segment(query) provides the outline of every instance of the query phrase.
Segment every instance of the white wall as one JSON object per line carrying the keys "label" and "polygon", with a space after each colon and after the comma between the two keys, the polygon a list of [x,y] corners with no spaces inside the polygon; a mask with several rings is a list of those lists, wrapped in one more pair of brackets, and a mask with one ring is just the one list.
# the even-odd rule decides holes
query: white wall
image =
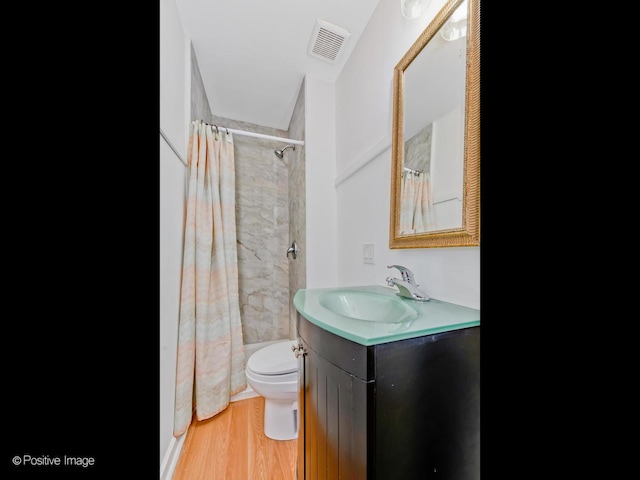
{"label": "white wall", "polygon": [[336,287],[337,275],[336,191],[334,186],[335,172],[335,110],[334,85],[325,81],[307,76],[305,80],[305,128],[306,238],[306,250],[306,288]]}
{"label": "white wall", "polygon": [[[175,387],[179,302],[185,210],[186,182],[186,167],[162,137],[160,137],[160,335],[160,412],[159,424],[161,466],[177,456],[181,443],[175,441],[173,435],[173,418]],[[190,103],[186,102],[190,68],[189,43],[183,32],[176,5],[174,0],[161,0],[160,13],[160,127],[171,143],[186,161],[187,120]]]}
{"label": "white wall", "polygon": [[160,312],[160,421],[161,459],[164,454],[173,436],[173,418],[177,348],[177,340],[183,243],[185,183],[184,184],[185,167],[161,138],[160,143]]}
{"label": "white wall", "polygon": [[[433,0],[424,14],[417,19],[408,20],[401,16],[398,0],[381,0],[368,25],[335,84],[335,102],[337,197],[337,285],[386,284],[385,278],[390,275],[397,276],[397,270],[386,269],[387,265],[396,264],[404,265],[414,272],[417,281],[431,297],[476,308],[480,307],[480,247],[459,247],[412,249],[389,249],[389,211],[390,205],[393,69],[405,53],[443,5],[446,0]],[[374,242],[374,265],[362,263],[362,244],[366,242]],[[315,220],[308,217],[307,222]]]}
{"label": "white wall", "polygon": [[186,152],[188,133],[188,117],[186,113],[190,106],[189,92],[187,88],[191,70],[186,69],[186,62],[190,61],[190,53],[188,49],[188,41],[183,31],[175,0],[161,0],[160,11],[160,128],[180,152]]}

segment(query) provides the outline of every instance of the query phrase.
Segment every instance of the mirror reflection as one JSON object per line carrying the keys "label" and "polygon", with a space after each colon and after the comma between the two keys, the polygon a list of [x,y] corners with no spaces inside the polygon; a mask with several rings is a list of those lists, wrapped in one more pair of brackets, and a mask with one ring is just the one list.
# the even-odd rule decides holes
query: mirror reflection
{"label": "mirror reflection", "polygon": [[467,72],[479,69],[478,26],[469,24],[471,13],[477,23],[478,0],[449,0],[399,63],[394,72],[394,109],[393,156],[390,243],[391,248],[431,246],[479,245],[477,222],[479,195],[479,148],[467,149],[469,143],[477,144],[479,128],[479,89],[477,85],[480,76],[474,71],[470,80]]}
{"label": "mirror reflection", "polygon": [[401,198],[400,235],[413,234],[462,226],[462,209],[465,78],[466,74],[466,29],[452,30],[451,25],[466,24],[468,2],[464,1],[404,72],[404,94],[405,100],[403,137],[404,141]]}

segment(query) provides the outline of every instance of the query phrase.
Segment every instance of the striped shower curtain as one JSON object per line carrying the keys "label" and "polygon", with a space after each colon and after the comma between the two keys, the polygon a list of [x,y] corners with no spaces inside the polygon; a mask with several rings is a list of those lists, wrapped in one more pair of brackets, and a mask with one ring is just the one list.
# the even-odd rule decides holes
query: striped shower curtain
{"label": "striped shower curtain", "polygon": [[179,320],[176,389],[174,420],[174,436],[181,436],[190,424],[194,407],[197,420],[209,419],[229,406],[231,396],[243,390],[246,386],[244,350],[239,305],[235,210],[235,187],[234,148],[232,135],[199,121],[193,121],[190,126],[188,161],[189,176]]}

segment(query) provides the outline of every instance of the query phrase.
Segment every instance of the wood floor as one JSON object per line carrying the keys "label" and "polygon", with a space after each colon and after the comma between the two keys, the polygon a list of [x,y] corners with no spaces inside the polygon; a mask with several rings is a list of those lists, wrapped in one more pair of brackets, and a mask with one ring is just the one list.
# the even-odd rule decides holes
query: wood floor
{"label": "wood floor", "polygon": [[297,440],[278,441],[266,437],[263,428],[264,398],[259,396],[230,403],[226,410],[208,420],[191,423],[172,480],[296,480]]}

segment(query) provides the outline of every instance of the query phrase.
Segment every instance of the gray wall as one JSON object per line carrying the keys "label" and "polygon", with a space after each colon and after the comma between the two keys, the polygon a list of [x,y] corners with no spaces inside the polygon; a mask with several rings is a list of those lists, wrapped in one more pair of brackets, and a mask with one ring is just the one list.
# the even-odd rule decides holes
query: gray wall
{"label": "gray wall", "polygon": [[196,56],[193,46],[191,46],[191,116],[190,120],[205,120],[210,118],[212,114],[204,87]]}
{"label": "gray wall", "polygon": [[403,161],[403,166],[411,169],[426,173],[430,173],[431,146],[432,138],[433,124],[430,123],[415,135],[405,142],[405,147]]}
{"label": "gray wall", "polygon": [[[289,194],[288,163],[291,158],[291,149],[286,151],[284,159],[277,158],[273,150],[285,147],[285,142],[262,139],[234,134],[234,153],[236,168],[236,227],[239,279],[239,293],[244,343],[249,344],[289,338],[289,262],[286,256],[286,251],[289,245]],[[220,117],[214,115],[209,119],[209,123],[240,130],[282,137],[288,137],[285,131]]]}

